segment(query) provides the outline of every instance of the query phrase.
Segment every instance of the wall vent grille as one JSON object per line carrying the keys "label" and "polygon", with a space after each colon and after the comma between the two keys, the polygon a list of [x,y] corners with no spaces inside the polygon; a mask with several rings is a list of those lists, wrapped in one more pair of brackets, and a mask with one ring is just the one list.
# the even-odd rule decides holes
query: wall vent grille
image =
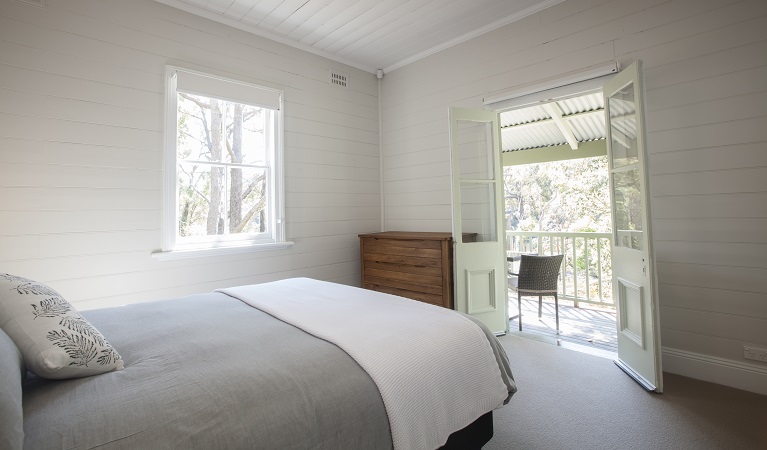
{"label": "wall vent grille", "polygon": [[347,75],[337,72],[330,70],[330,84],[339,87],[344,88],[348,88],[348,79]]}

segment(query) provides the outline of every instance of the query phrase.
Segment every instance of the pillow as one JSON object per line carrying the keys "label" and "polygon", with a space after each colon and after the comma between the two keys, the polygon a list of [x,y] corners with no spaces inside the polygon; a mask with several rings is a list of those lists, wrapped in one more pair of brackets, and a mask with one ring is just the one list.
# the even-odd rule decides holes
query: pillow
{"label": "pillow", "polygon": [[26,370],[23,363],[22,357],[12,340],[0,328],[0,425],[0,449],[22,449],[24,436],[23,427],[22,392],[22,376]]}
{"label": "pillow", "polygon": [[0,327],[13,341],[21,353],[29,370],[41,377],[52,379],[63,379],[89,376],[123,368],[123,361],[116,351],[97,330],[58,293],[46,285],[14,275],[0,273]]}

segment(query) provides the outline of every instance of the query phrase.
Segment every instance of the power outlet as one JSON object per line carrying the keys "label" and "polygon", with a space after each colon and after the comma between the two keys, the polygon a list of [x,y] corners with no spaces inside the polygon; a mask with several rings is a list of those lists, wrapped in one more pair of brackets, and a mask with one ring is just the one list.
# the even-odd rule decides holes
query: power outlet
{"label": "power outlet", "polygon": [[767,362],[767,349],[762,349],[754,347],[748,346],[744,346],[744,358],[747,359],[759,361],[763,362]]}

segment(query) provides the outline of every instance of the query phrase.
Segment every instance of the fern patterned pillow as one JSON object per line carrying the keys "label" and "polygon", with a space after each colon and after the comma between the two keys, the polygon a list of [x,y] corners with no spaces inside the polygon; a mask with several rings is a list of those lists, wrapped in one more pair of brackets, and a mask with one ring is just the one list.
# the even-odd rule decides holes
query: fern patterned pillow
{"label": "fern patterned pillow", "polygon": [[28,369],[43,378],[60,379],[83,377],[123,369],[123,361],[118,353],[106,340],[103,335],[75,310],[73,306],[54,290],[43,284],[24,278],[8,274],[0,273],[0,327],[14,342],[21,353]]}

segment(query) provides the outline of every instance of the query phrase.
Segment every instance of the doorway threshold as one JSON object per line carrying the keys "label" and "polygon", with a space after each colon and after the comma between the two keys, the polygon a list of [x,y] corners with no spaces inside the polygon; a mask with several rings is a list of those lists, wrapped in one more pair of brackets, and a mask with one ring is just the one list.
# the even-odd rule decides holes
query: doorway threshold
{"label": "doorway threshold", "polygon": [[[617,338],[616,315],[614,311],[601,308],[597,309],[583,306],[576,308],[565,301],[560,301],[559,309],[560,321],[559,334],[556,330],[555,312],[553,301],[544,300],[540,319],[538,315],[538,298],[522,297],[522,337],[528,337],[565,348],[613,359],[617,353]],[[509,329],[518,334],[519,322],[518,314],[510,317]],[[517,305],[510,302],[509,309],[512,313],[517,312]]]}
{"label": "doorway threshold", "polygon": [[526,339],[534,340],[570,350],[588,354],[612,360],[617,359],[617,353],[610,351],[578,344],[566,341],[560,338],[522,331],[511,328],[508,334]]}

